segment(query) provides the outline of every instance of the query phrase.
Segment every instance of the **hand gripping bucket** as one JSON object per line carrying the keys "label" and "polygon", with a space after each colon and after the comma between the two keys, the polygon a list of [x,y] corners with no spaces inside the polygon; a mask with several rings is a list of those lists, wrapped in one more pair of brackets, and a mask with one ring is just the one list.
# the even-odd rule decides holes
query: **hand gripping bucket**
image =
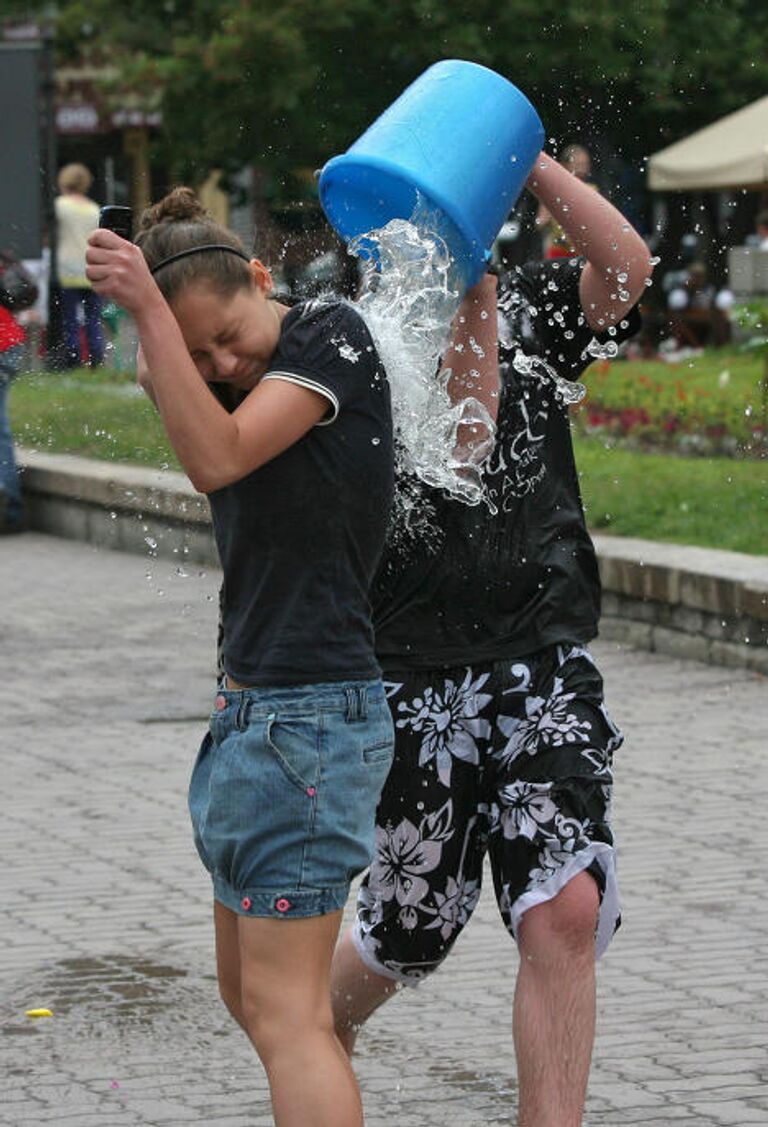
{"label": "hand gripping bucket", "polygon": [[483,274],[497,234],[519,196],[543,144],[544,132],[539,116],[525,96],[512,84],[490,69],[466,61],[444,60],[428,68],[367,130],[345,153],[328,161],[321,172],[319,186],[321,204],[332,226],[346,242],[384,225],[394,218],[409,219],[420,201],[439,216],[439,232],[445,238],[454,261],[460,288],[474,284]]}

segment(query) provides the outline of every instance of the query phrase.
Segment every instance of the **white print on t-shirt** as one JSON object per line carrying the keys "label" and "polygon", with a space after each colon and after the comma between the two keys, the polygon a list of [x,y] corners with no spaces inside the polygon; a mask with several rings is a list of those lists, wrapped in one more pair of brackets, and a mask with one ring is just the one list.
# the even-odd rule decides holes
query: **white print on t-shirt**
{"label": "white print on t-shirt", "polygon": [[[491,456],[486,473],[489,497],[492,504],[507,512],[513,508],[516,500],[534,492],[546,474],[546,466],[541,459],[549,415],[549,397],[542,398],[540,382],[523,379],[520,383],[519,398],[510,411],[512,426],[519,425],[519,429],[510,431],[506,425],[502,428]],[[526,363],[537,360],[526,356]]]}

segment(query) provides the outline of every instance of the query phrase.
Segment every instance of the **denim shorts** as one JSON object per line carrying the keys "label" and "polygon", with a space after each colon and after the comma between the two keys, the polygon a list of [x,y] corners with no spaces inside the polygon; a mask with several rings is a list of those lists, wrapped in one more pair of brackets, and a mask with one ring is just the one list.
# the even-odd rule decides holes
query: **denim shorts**
{"label": "denim shorts", "polygon": [[347,900],[351,880],[369,865],[373,851],[375,809],[393,757],[394,739],[391,715],[380,680],[220,691],[216,697],[209,726],[194,767],[188,794],[196,847],[213,880],[215,899],[239,915],[278,918],[312,917],[340,910]]}

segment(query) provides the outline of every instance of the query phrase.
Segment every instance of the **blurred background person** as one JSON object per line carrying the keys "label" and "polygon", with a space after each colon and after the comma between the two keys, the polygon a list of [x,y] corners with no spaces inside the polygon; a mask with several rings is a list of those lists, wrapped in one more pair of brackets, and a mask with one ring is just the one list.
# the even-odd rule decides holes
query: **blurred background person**
{"label": "blurred background person", "polygon": [[746,245],[755,247],[760,250],[768,250],[768,209],[763,209],[757,214],[755,222],[755,232],[747,237],[745,241]]}
{"label": "blurred background person", "polygon": [[86,195],[92,183],[91,173],[83,164],[73,163],[62,167],[58,177],[59,195],[55,202],[57,226],[57,279],[61,295],[61,309],[64,350],[63,366],[70,368],[79,367],[83,362],[81,343],[81,322],[84,326],[89,363],[92,367],[101,365],[104,357],[104,339],[101,318],[101,299],[93,290],[85,274],[85,258],[88,236],[99,224],[99,205]]}
{"label": "blurred background person", "polygon": [[[547,208],[542,203],[538,208],[535,220],[536,229],[540,232],[543,242],[543,256],[547,259],[563,257],[573,257],[576,253],[562,227],[551,215]],[[570,144],[564,148],[560,162],[564,168],[578,179],[597,189],[592,179],[592,165],[590,153],[585,147],[579,144]]]}
{"label": "blurred background person", "polygon": [[0,534],[19,532],[23,527],[23,512],[20,482],[8,412],[8,397],[11,381],[18,372],[21,362],[25,337],[24,331],[9,309],[0,304]]}
{"label": "blurred background person", "polygon": [[689,348],[700,349],[708,346],[721,347],[731,340],[731,327],[728,312],[734,301],[733,293],[726,288],[718,289],[709,279],[707,269],[703,262],[697,261],[690,264],[687,274],[682,283],[671,288],[667,296],[671,337],[679,348]]}
{"label": "blurred background person", "polygon": [[38,294],[35,304],[18,314],[18,320],[25,330],[26,338],[26,354],[23,362],[25,371],[37,370],[41,365],[47,344],[50,260],[50,251],[46,238],[39,258],[22,260],[22,264],[37,286]]}

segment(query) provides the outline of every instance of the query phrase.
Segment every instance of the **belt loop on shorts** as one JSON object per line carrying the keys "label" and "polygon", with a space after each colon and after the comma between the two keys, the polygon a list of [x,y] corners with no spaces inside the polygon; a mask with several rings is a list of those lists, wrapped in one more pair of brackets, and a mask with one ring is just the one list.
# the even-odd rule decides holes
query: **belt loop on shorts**
{"label": "belt loop on shorts", "polygon": [[366,686],[355,686],[346,688],[347,707],[346,722],[363,721],[367,719],[367,690]]}
{"label": "belt loop on shorts", "polygon": [[240,691],[240,700],[237,713],[236,722],[237,731],[244,731],[247,727],[251,701],[247,697],[246,693]]}

